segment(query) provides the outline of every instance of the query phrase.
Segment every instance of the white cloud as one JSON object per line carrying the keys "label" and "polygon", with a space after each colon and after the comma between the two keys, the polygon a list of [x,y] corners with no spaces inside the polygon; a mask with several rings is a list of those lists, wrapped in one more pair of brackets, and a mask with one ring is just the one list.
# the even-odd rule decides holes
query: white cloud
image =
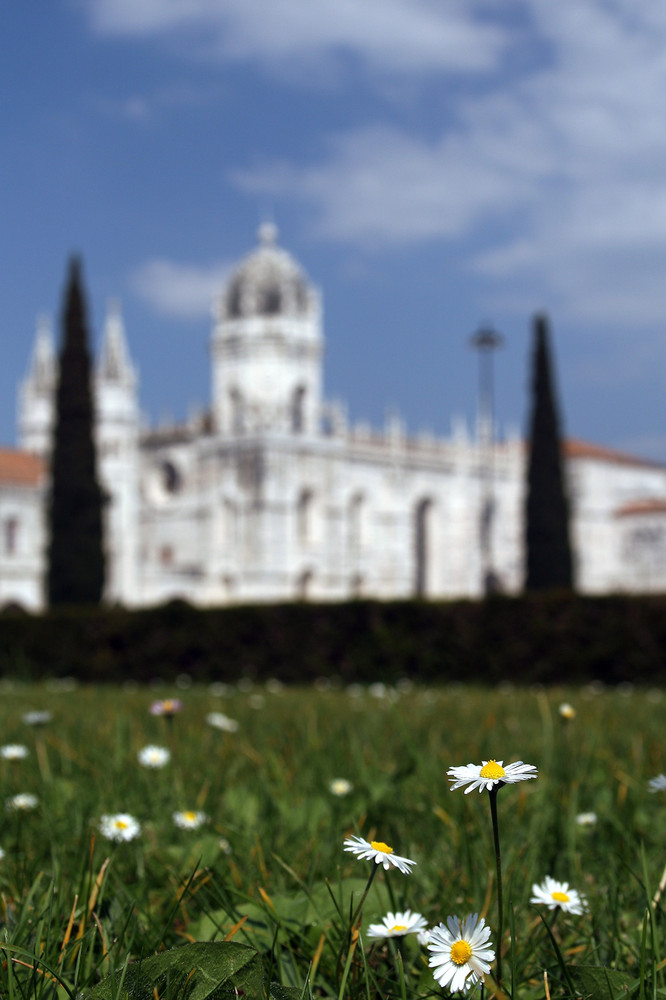
{"label": "white cloud", "polygon": [[131,281],[136,293],[153,308],[164,315],[180,319],[196,319],[209,315],[214,296],[220,292],[230,273],[230,263],[218,262],[204,266],[183,265],[164,259],[155,259],[142,264],[132,275]]}
{"label": "white cloud", "polygon": [[480,0],[342,0],[153,0],[82,0],[93,27],[98,33],[130,36],[177,35],[180,43],[222,58],[240,60],[288,62],[293,71],[293,60],[303,60],[311,70],[322,56],[329,57],[337,50],[352,53],[375,69],[420,75],[433,71],[486,70],[494,66],[507,42],[506,32],[479,16]]}
{"label": "white cloud", "polygon": [[236,172],[234,178],[237,185],[247,191],[275,196],[286,195],[310,202],[316,206],[318,218],[317,229],[320,235],[337,240],[361,243],[376,250],[390,244],[408,243],[436,237],[456,237],[467,232],[487,213],[503,203],[514,204],[519,194],[520,177],[491,164],[480,149],[477,157],[469,156],[470,147],[456,136],[449,136],[436,143],[430,143],[394,128],[376,126],[339,136],[331,141],[332,154],[327,162],[315,167],[304,168],[282,163],[263,168]]}
{"label": "white cloud", "polygon": [[411,124],[368,127],[332,139],[328,156],[316,165],[270,163],[235,173],[236,183],[245,190],[264,191],[305,202],[312,210],[318,235],[378,249],[436,238],[456,242],[465,262],[478,273],[501,282],[504,302],[528,289],[570,316],[609,324],[663,320],[663,247],[666,243],[666,132],[663,127],[663,96],[666,91],[666,16],[644,0],[580,0],[574,5],[524,0],[534,28],[531,44],[545,53],[537,63],[526,61],[524,73],[495,73],[491,83],[472,97],[452,96],[448,123],[436,140],[419,137]]}
{"label": "white cloud", "polygon": [[[270,159],[232,173],[239,189],[300,202],[308,207],[316,235],[375,251],[437,239],[457,245],[463,264],[495,286],[504,303],[538,297],[568,316],[595,323],[653,322],[662,318],[662,248],[666,243],[666,131],[663,127],[663,96],[666,91],[666,8],[649,0],[579,0],[575,3],[511,0],[501,7],[478,0],[248,0],[78,0],[85,5],[98,33],[169,39],[225,60],[252,60],[264,67],[287,66],[309,86],[314,68],[343,51],[357,56],[380,88],[392,72],[423,82],[426,73],[439,83],[456,71],[455,84],[432,90],[442,107],[440,135],[417,128],[418,115],[381,121],[331,136],[317,163]],[[431,99],[424,87],[419,100]]]}
{"label": "white cloud", "polygon": [[132,93],[126,96],[115,95],[111,97],[92,95],[88,100],[93,109],[112,119],[123,120],[137,124],[153,123],[169,115],[184,113],[211,105],[219,99],[220,91],[209,83],[197,87],[177,80],[155,88],[149,88],[143,93]]}

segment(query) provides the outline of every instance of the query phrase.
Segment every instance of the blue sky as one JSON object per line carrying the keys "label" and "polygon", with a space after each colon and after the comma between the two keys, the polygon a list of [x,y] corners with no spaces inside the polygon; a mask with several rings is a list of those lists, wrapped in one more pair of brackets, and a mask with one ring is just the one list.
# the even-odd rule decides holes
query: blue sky
{"label": "blue sky", "polygon": [[579,0],[574,4],[527,0],[51,0],[1,5],[2,212],[0,443],[15,442],[16,385],[26,372],[38,313],[51,314],[57,329],[67,258],[75,250],[83,255],[93,337],[98,342],[108,299],[121,298],[130,349],[141,374],[141,403],[151,421],[181,417],[209,399],[208,335],[211,297],[235,262],[254,247],[257,225],[268,218],[278,223],[281,243],[300,261],[324,297],[326,396],[348,401],[351,418],[382,426],[388,410],[401,412],[409,428],[448,433],[453,415],[474,416],[478,368],[468,335],[490,321],[506,338],[495,362],[497,416],[503,428],[524,430],[527,415],[531,318],[538,309],[550,313],[563,424],[568,434],[666,461],[666,55],[666,7],[651,0]]}

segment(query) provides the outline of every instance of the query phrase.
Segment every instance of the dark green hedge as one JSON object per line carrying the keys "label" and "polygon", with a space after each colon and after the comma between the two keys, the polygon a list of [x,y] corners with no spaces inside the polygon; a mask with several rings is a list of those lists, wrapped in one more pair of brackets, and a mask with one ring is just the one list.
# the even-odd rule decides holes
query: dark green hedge
{"label": "dark green hedge", "polygon": [[353,602],[342,604],[293,604],[200,610],[179,602],[137,612],[120,609],[64,610],[37,616],[7,613],[0,615],[0,674],[31,679],[70,676],[82,681],[105,682],[171,680],[184,672],[197,681],[277,678],[285,682],[306,683],[320,677],[338,677],[343,682],[395,681],[405,677],[425,682],[461,681],[535,683],[631,682],[658,686],[666,682],[666,596],[583,598],[551,593],[514,598],[493,598],[484,602]]}

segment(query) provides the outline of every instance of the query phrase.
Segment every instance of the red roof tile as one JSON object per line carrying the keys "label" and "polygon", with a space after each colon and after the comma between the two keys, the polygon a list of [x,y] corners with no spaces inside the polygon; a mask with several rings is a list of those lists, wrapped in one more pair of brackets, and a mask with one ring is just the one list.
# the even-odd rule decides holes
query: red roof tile
{"label": "red roof tile", "polygon": [[13,449],[0,448],[0,483],[33,486],[37,486],[43,479],[46,471],[44,461],[36,455],[26,452]]}
{"label": "red roof tile", "polygon": [[629,502],[616,510],[615,517],[622,517],[636,515],[644,515],[658,513],[662,513],[666,514],[666,499],[654,498],[644,498]]}

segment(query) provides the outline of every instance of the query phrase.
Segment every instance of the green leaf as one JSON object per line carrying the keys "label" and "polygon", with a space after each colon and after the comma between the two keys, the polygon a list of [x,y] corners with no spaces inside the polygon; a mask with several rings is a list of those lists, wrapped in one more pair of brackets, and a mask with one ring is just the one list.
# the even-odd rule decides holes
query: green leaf
{"label": "green leaf", "polygon": [[258,1000],[263,997],[263,972],[260,957],[252,947],[232,942],[197,942],[162,952],[127,966],[121,987],[122,971],[109,977],[91,991],[83,996],[83,1000],[153,1000],[155,988],[164,1000],[228,1000],[228,996],[244,996],[249,1000]]}
{"label": "green leaf", "polygon": [[627,973],[601,966],[568,966],[568,972],[577,989],[584,998],[590,997],[596,1000],[627,1000],[636,994],[640,983]]}
{"label": "green leaf", "polygon": [[[331,937],[334,925],[346,926],[353,901],[359,901],[367,884],[367,878],[348,877],[330,886],[317,885],[307,892],[300,889],[290,892],[270,894],[272,906],[259,902],[251,901],[238,906],[236,912],[231,914],[220,910],[205,915],[190,925],[189,930],[198,939],[204,941],[227,932],[242,915],[248,917],[240,933],[252,940],[261,949],[271,949],[277,931],[277,940],[283,944],[300,936],[305,937],[314,949],[323,931]],[[391,906],[390,897],[384,881],[375,880],[364,905],[363,926],[379,919]]]}
{"label": "green leaf", "polygon": [[124,969],[108,977],[91,990],[80,994],[77,1000],[149,1000],[152,993],[152,987],[149,979],[141,968],[141,963],[130,964]]}
{"label": "green leaf", "polygon": [[272,982],[270,988],[270,1000],[307,1000],[309,994],[300,988],[295,986],[282,986],[280,983]]}

